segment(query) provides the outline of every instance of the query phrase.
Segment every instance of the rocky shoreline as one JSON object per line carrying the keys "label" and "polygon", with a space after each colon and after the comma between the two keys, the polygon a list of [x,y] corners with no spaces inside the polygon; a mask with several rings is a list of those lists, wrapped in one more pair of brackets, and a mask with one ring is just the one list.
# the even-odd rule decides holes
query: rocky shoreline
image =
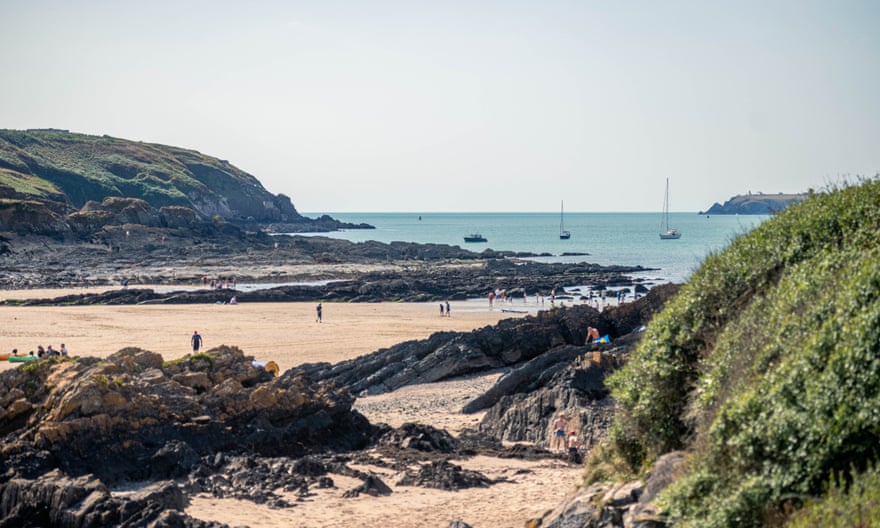
{"label": "rocky shoreline", "polygon": [[[105,286],[120,286],[118,291],[50,299],[31,299],[27,304],[112,304],[163,303],[174,304],[226,302],[233,296],[245,302],[291,302],[310,301],[375,302],[384,301],[415,302],[482,298],[502,284],[510,296],[542,294],[576,285],[588,285],[596,292],[612,287],[643,295],[651,284],[647,278],[634,279],[632,274],[651,270],[640,266],[602,266],[585,262],[569,264],[538,263],[527,259],[536,255],[487,250],[477,254],[455,246],[396,242],[389,244],[374,242],[355,243],[324,237],[254,235],[235,242],[208,239],[192,241],[140,230],[135,234],[116,233],[122,238],[105,244],[64,243],[35,237],[0,241],[0,262],[5,272],[0,278],[0,289],[59,288]],[[239,291],[234,288],[210,289],[209,279],[222,284],[283,284],[275,287]],[[137,287],[142,284],[164,286],[166,291]],[[163,243],[154,243],[165,236]]]}
{"label": "rocky shoreline", "polygon": [[[557,457],[541,448],[504,447],[502,440],[541,441],[555,412],[568,412],[587,446],[599,440],[613,411],[601,382],[639,338],[639,329],[676,288],[659,286],[639,301],[599,312],[588,306],[565,307],[469,333],[443,333],[337,365],[315,364],[289,370],[276,378],[234,347],[222,347],[169,363],[145,349],[125,349],[104,360],[50,358],[0,374],[0,432],[3,436],[0,479],[0,526],[220,526],[185,515],[182,508],[193,494],[240,498],[284,509],[293,506],[273,490],[293,490],[307,497],[311,490],[334,485],[331,474],[352,476],[362,482],[346,494],[387,494],[389,485],[363,468],[394,465],[408,485],[454,490],[474,486],[493,486],[492,479],[462,468],[453,460],[478,455],[510,457]],[[397,427],[371,423],[353,407],[359,393],[378,393],[398,387],[499,370],[505,373],[484,394],[463,406],[487,411],[479,426],[455,436],[427,425],[403,424]],[[586,326],[594,326],[614,337],[612,344],[584,346]],[[112,492],[127,481],[140,483],[130,495]]]}
{"label": "rocky shoreline", "polygon": [[[196,237],[139,226],[102,230],[102,240],[72,243],[49,238],[9,236],[0,240],[1,289],[128,286],[97,293],[3,301],[19,305],[150,304],[226,303],[233,295],[242,303],[321,301],[358,302],[459,300],[481,298],[503,284],[511,297],[542,295],[574,285],[588,285],[593,292],[613,289],[639,293],[639,300],[599,311],[570,291],[536,315],[511,320],[468,333],[440,332],[425,340],[405,342],[346,362],[304,364],[275,377],[236,348],[223,346],[170,362],[147,350],[129,347],[107,358],[49,358],[0,373],[0,526],[158,526],[214,527],[222,524],[193,518],[183,511],[194,495],[236,498],[281,509],[293,507],[288,493],[308,498],[314,490],[335,486],[332,474],[361,482],[344,495],[387,495],[391,487],[367,467],[392,469],[402,477],[394,484],[451,490],[494,485],[493,479],[454,463],[472,456],[550,458],[563,456],[544,449],[553,416],[563,411],[585,447],[601,440],[613,417],[613,405],[602,380],[619,366],[640,337],[640,329],[678,288],[631,277],[645,268],[532,262],[529,254],[466,251],[456,246],[406,243],[354,243],[323,237],[276,237],[261,233]],[[430,424],[404,423],[393,426],[368,421],[354,406],[358,398],[490,372],[502,373],[496,381],[460,406],[459,412],[483,416],[474,426],[453,435]],[[206,287],[207,278],[260,284],[303,283],[248,290]],[[613,339],[611,344],[584,345],[590,325]],[[130,493],[118,492],[129,483],[138,483]],[[140,288],[138,284],[160,285],[164,288]]]}

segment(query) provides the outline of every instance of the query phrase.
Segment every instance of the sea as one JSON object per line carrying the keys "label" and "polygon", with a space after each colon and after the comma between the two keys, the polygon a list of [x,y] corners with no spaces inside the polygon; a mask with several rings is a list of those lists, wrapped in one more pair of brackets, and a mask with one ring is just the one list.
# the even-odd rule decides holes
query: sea
{"label": "sea", "polygon": [[[353,229],[318,235],[358,242],[372,240],[387,243],[396,241],[455,245],[478,252],[488,249],[549,255],[533,258],[537,261],[573,263],[584,262],[605,265],[642,266],[651,270],[637,273],[650,283],[685,282],[709,254],[720,251],[738,236],[743,235],[770,217],[765,215],[700,215],[696,213],[670,213],[670,224],[683,234],[678,240],[663,240],[659,238],[661,217],[658,213],[564,213],[564,228],[572,234],[570,239],[560,240],[560,213],[369,213],[338,212],[334,213],[300,213],[310,218],[326,214],[343,222],[371,224],[375,229]],[[483,243],[465,243],[464,237],[470,234],[480,234],[488,240]]]}

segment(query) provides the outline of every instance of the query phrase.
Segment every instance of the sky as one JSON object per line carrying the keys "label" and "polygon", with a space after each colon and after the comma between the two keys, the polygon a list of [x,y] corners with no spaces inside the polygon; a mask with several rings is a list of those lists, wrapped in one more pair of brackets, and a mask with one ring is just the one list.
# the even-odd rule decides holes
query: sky
{"label": "sky", "polygon": [[300,212],[534,212],[553,211],[588,212],[660,211],[667,177],[672,211],[700,211],[740,193],[801,193],[880,174],[880,2],[875,0],[609,1],[455,1],[316,0],[308,1],[80,1],[0,0],[0,129],[53,128],[184,147],[226,160],[258,178],[268,191],[288,195]]}

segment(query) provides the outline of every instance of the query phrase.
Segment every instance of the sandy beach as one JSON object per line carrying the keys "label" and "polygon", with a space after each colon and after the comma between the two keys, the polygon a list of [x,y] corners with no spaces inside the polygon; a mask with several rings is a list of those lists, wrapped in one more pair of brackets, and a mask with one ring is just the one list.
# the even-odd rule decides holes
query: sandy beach
{"label": "sandy beach", "polygon": [[[195,329],[204,336],[204,350],[223,344],[237,346],[260,361],[274,360],[284,370],[306,362],[336,362],[366,354],[407,340],[422,339],[438,331],[468,331],[524,314],[490,310],[488,304],[470,301],[452,303],[452,317],[440,317],[439,306],[433,303],[323,304],[323,322],[316,323],[315,303],[260,303],[229,305],[176,305],[29,307],[0,306],[0,351],[7,354],[13,347],[26,354],[40,344],[58,347],[63,342],[73,355],[106,356],[122,348],[136,346],[159,353],[168,361],[191,352],[190,337]],[[457,518],[476,528],[517,527],[557,505],[577,484],[583,469],[559,460],[526,461],[477,457],[453,462],[465,468],[483,472],[487,477],[501,481],[490,487],[453,492],[395,485],[398,475],[371,467],[392,489],[391,496],[343,498],[343,493],[360,483],[340,475],[330,475],[336,486],[302,499],[289,497],[296,507],[280,511],[245,501],[195,496],[186,512],[200,519],[224,522],[232,526],[271,527],[330,527],[382,525],[398,527],[444,527]],[[409,420],[447,429],[454,434],[477,423],[482,416],[457,413],[461,405],[493,383],[501,373],[403,388],[393,393],[360,398],[354,406],[372,421],[398,426]],[[50,297],[84,291],[28,291],[0,291],[0,299]],[[3,361],[0,368],[14,368],[16,364]]]}
{"label": "sandy beach", "polygon": [[[16,347],[20,354],[26,354],[40,345],[58,348],[63,342],[72,355],[104,357],[125,347],[135,346],[161,354],[168,361],[192,352],[189,339],[195,330],[203,336],[203,350],[222,345],[236,346],[259,361],[275,361],[282,371],[303,363],[318,362],[336,362],[369,353],[404,341],[425,338],[438,331],[468,331],[495,323],[502,318],[524,316],[490,309],[487,304],[475,302],[456,302],[451,304],[451,317],[440,317],[439,305],[422,303],[323,303],[322,323],[316,323],[316,303],[243,303],[235,304],[33,307],[0,306],[0,353],[6,354]],[[42,298],[95,290],[21,290],[0,292],[0,299]],[[9,368],[9,362],[0,362],[2,368]]]}

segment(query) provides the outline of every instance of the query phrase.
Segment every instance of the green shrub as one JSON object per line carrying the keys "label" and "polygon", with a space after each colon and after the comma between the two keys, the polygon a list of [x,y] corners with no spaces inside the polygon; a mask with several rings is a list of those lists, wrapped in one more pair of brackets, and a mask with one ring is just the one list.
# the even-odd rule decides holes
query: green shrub
{"label": "green shrub", "polygon": [[830,481],[828,491],[823,498],[808,501],[802,511],[797,512],[786,526],[790,528],[810,528],[820,526],[824,528],[875,528],[880,525],[880,471],[875,466],[864,473],[857,473],[853,475],[839,475]]}
{"label": "green shrub", "polygon": [[675,526],[763,526],[799,503],[795,498],[820,496],[829,474],[847,474],[877,460],[880,453],[880,223],[880,182],[876,180],[814,196],[732,242],[725,251],[711,255],[665,310],[652,321],[629,364],[608,380],[620,408],[610,435],[610,444],[634,472],[645,469],[661,454],[681,447],[690,450],[687,475],[667,491],[662,500]]}

